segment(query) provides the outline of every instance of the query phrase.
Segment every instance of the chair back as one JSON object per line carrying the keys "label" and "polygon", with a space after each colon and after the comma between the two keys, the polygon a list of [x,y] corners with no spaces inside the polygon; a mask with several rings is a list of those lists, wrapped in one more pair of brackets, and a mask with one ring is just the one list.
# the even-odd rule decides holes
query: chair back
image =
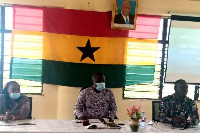
{"label": "chair back", "polygon": [[30,101],[30,111],[29,115],[27,119],[32,119],[32,97],[28,97]]}
{"label": "chair back", "polygon": [[2,112],[6,110],[5,103],[5,94],[0,94],[0,112]]}
{"label": "chair back", "polygon": [[152,101],[152,120],[155,121],[159,121],[158,117],[159,111],[160,101]]}

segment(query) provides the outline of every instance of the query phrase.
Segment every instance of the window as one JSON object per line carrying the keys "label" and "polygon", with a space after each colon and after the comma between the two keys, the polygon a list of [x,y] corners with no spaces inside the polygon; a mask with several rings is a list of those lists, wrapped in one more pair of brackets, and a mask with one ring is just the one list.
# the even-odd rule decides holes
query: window
{"label": "window", "polygon": [[[26,70],[31,67],[34,67],[30,65],[33,62],[29,62],[25,64],[23,64],[23,61],[27,59],[23,58],[20,59],[22,60],[16,60],[16,58],[12,58],[11,55],[11,53],[13,53],[11,45],[12,32],[13,26],[13,8],[11,7],[6,6],[2,6],[0,7],[1,9],[1,28],[0,32],[1,36],[1,80],[1,88],[9,81],[17,81],[20,85],[21,89],[21,93],[27,93],[38,94],[42,93],[41,74],[41,72],[38,76],[40,80],[36,80],[34,79],[39,79],[33,74],[31,74],[26,71],[24,71],[24,74],[22,75],[17,75],[17,73],[18,71]],[[43,63],[39,62],[39,66],[40,66],[38,71],[42,71],[42,64]],[[24,46],[28,44],[28,42],[25,43],[19,42],[21,45],[25,45]],[[22,78],[20,77],[25,76],[29,78]],[[19,48],[18,51],[18,52],[22,52]],[[11,62],[13,63],[11,67]],[[33,72],[36,73],[36,71]],[[31,76],[32,78],[32,79],[30,78]],[[15,63],[12,62],[14,62],[15,60]],[[28,73],[29,75],[26,74]]]}
{"label": "window", "polygon": [[[129,61],[130,59],[145,62],[150,62],[148,63],[152,65],[136,65],[132,66],[132,72],[129,65],[127,65],[126,72],[126,84],[127,86],[125,88],[125,97],[138,98],[152,98],[157,99],[159,95],[159,88],[158,90],[159,83],[160,63],[160,59],[159,53],[162,49],[161,45],[153,43],[136,44],[134,43],[132,44],[128,44],[127,60]],[[138,54],[135,56],[141,56],[143,57],[139,57],[131,58],[133,52]],[[156,64],[151,64],[154,62]],[[132,50],[131,48],[132,46]],[[130,49],[130,53],[129,51]],[[142,52],[142,56],[141,54]]]}
{"label": "window", "polygon": [[[124,98],[145,98],[158,99],[159,97],[160,74],[161,68],[161,64],[162,54],[163,44],[156,42],[152,43],[153,41],[152,42],[153,39],[150,39],[148,43],[139,44],[135,43],[129,43],[127,49],[127,63],[129,62],[133,62],[138,61],[140,65],[135,65],[133,71],[130,72],[129,64],[128,66],[127,64],[126,73],[126,85],[124,89]],[[159,33],[157,34],[157,38],[154,39],[160,40],[162,39],[163,23],[163,19],[161,19],[159,23]]]}
{"label": "window", "polygon": [[[151,82],[148,83],[149,80],[144,77],[145,75],[145,71],[140,72],[144,75],[142,75],[143,80],[145,79],[146,83],[144,81],[140,83],[132,84],[125,86],[124,91],[124,98],[147,98],[156,99],[161,98],[174,93],[174,84],[172,83],[165,83],[164,81],[167,64],[168,53],[169,43],[168,38],[171,20],[172,19],[161,19],[161,22],[158,36],[159,44],[158,42],[156,61],[155,68],[153,75],[154,75],[153,82],[149,81]],[[194,99],[194,95],[197,95],[198,90],[195,90],[195,85],[193,84],[189,84],[188,87],[188,92],[187,96],[191,98],[192,99]],[[142,50],[140,52],[140,53],[144,53],[144,51],[148,49],[149,52],[153,49],[149,49],[147,47]],[[127,60],[129,57],[129,53],[127,53]],[[167,24],[164,24],[164,20],[165,22]],[[126,80],[128,79],[126,76]],[[141,47],[140,49],[142,49],[142,46]],[[149,58],[145,59],[148,60],[148,59]],[[128,66],[127,69],[128,71]],[[165,35],[164,33],[165,31]],[[163,65],[162,63],[163,61]]]}
{"label": "window", "polygon": [[[162,97],[166,97],[165,96],[173,94],[175,92],[174,89],[174,84],[164,83],[164,85],[162,93]],[[195,85],[190,85],[189,83],[188,88],[188,92],[187,96],[192,99],[194,100]]]}

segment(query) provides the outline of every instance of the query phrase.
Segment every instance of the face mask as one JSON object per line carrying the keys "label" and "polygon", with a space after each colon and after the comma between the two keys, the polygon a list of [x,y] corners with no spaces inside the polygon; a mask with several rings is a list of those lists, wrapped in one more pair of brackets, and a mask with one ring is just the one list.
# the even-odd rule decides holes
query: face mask
{"label": "face mask", "polygon": [[21,95],[20,93],[10,93],[10,98],[14,99],[18,99]]}
{"label": "face mask", "polygon": [[99,92],[100,91],[104,90],[105,86],[105,83],[96,83],[96,88]]}

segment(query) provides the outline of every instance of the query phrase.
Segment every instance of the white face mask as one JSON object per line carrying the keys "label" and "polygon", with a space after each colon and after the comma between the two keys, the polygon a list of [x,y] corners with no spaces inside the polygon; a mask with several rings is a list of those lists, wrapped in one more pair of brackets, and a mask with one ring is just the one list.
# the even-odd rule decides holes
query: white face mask
{"label": "white face mask", "polygon": [[100,91],[101,91],[105,89],[105,83],[103,82],[101,83],[96,83],[96,89]]}
{"label": "white face mask", "polygon": [[20,93],[10,93],[9,96],[10,94],[10,98],[14,99],[18,99],[21,95]]}

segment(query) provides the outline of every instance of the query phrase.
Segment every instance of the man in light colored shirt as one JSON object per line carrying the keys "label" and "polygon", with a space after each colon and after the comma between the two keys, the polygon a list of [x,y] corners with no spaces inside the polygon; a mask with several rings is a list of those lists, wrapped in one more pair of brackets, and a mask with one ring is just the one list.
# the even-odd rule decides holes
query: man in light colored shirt
{"label": "man in light colored shirt", "polygon": [[76,116],[80,119],[95,119],[110,118],[114,118],[115,115],[116,117],[117,108],[113,92],[105,87],[105,77],[103,74],[99,73],[95,73],[92,77],[92,79],[93,85],[90,87],[85,89],[80,92],[78,98],[77,103],[76,103],[74,112]]}

